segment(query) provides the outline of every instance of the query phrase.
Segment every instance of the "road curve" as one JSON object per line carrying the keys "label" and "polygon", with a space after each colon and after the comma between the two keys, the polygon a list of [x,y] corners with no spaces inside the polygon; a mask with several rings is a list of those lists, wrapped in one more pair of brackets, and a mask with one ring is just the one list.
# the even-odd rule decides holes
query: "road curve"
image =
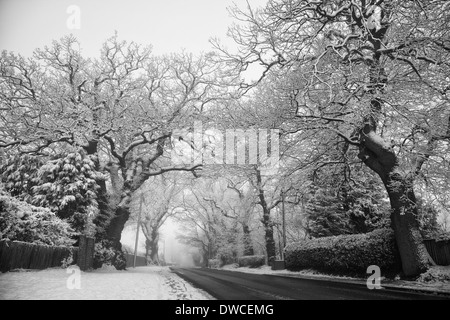
{"label": "road curve", "polygon": [[305,279],[272,275],[263,275],[221,270],[202,268],[180,268],[172,267],[171,270],[187,281],[209,293],[214,297],[220,300],[416,300],[445,299],[435,295],[417,293],[408,291],[387,289],[369,290],[366,286],[358,284],[320,280]]}

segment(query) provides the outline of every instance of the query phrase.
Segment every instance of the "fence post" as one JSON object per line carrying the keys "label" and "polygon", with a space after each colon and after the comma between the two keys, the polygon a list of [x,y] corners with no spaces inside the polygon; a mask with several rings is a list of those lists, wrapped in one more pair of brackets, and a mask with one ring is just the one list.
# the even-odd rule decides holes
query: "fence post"
{"label": "fence post", "polygon": [[84,235],[80,236],[79,244],[77,264],[82,271],[86,271],[93,268],[93,264],[94,253],[95,239],[92,237],[88,237]]}

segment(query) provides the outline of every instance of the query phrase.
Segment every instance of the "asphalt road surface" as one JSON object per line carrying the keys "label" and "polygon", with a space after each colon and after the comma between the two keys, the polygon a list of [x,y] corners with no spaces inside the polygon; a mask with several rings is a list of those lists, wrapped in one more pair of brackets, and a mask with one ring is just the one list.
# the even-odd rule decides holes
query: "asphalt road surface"
{"label": "asphalt road surface", "polygon": [[220,300],[340,300],[344,299],[353,300],[408,300],[443,299],[439,296],[399,290],[385,289],[386,288],[369,290],[366,286],[358,284],[318,280],[303,279],[297,278],[272,275],[262,275],[212,269],[201,268],[181,268],[171,267],[172,271],[197,287],[207,292],[214,297]]}

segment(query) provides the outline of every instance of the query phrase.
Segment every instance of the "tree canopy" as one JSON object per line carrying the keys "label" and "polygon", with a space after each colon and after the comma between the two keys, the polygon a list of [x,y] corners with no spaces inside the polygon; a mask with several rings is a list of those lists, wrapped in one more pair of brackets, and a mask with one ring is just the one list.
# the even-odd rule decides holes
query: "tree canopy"
{"label": "tree canopy", "polygon": [[[422,239],[439,229],[437,216],[447,211],[450,204],[448,192],[450,153],[450,35],[449,2],[442,0],[406,1],[390,0],[269,0],[263,8],[230,8],[236,22],[228,31],[238,50],[228,50],[213,40],[214,50],[197,56],[184,52],[161,56],[152,55],[151,48],[120,40],[116,34],[104,43],[99,58],[83,58],[79,42],[71,35],[35,51],[30,58],[4,51],[0,57],[0,169],[5,189],[13,196],[32,205],[48,207],[58,218],[67,220],[78,233],[95,233],[109,255],[120,255],[122,230],[129,219],[135,216],[137,196],[143,192],[153,195],[141,225],[154,259],[158,251],[158,230],[169,215],[184,225],[179,240],[199,249],[205,260],[219,257],[228,263],[241,254],[250,255],[263,250],[269,262],[282,254],[285,236],[291,241],[312,237],[368,232],[389,225],[393,227],[405,275],[417,275],[433,264]],[[264,172],[266,162],[264,154],[276,159],[271,172]],[[207,162],[211,155],[215,160],[244,159],[246,163]],[[251,81],[244,74],[256,66],[261,73]],[[287,221],[287,235],[280,236],[282,221]],[[176,154],[191,161],[174,162],[172,156]]]}

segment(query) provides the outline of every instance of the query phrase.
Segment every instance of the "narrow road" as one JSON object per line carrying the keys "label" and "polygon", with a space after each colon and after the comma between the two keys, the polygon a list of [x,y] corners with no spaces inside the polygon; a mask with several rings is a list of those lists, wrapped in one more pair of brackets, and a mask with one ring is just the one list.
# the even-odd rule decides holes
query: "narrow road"
{"label": "narrow road", "polygon": [[442,299],[442,297],[405,291],[388,289],[370,290],[364,285],[353,284],[329,281],[304,279],[271,275],[261,275],[212,269],[182,268],[173,267],[171,270],[189,282],[220,300],[341,300],[345,299],[356,300],[405,300]]}

